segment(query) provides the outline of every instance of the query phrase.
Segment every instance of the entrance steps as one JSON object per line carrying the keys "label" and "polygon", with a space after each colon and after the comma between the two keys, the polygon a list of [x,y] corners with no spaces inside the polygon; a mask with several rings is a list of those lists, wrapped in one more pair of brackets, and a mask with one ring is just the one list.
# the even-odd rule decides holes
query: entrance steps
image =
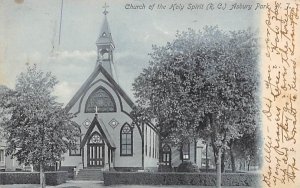
{"label": "entrance steps", "polygon": [[93,168],[83,168],[85,169],[80,169],[76,177],[75,176],[75,180],[79,180],[94,181],[101,181],[105,180],[103,178],[103,169]]}

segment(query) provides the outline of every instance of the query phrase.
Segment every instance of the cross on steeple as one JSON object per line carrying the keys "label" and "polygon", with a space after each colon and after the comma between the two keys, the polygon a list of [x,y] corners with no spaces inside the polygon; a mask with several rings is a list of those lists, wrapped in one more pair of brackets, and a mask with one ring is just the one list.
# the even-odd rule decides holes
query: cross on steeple
{"label": "cross on steeple", "polygon": [[102,24],[102,25],[98,38],[96,42],[97,50],[97,56],[96,69],[100,64],[112,77],[112,78],[116,79],[115,75],[116,76],[114,68],[113,57],[113,51],[115,47],[114,44],[109,26],[107,18],[108,10],[107,12],[108,5],[105,3],[103,7],[104,8],[103,15],[104,13],[104,18]]}
{"label": "cross on steeple", "polygon": [[103,14],[106,15],[108,14],[107,8],[109,7],[106,3],[105,1],[105,5],[103,7],[104,9]]}

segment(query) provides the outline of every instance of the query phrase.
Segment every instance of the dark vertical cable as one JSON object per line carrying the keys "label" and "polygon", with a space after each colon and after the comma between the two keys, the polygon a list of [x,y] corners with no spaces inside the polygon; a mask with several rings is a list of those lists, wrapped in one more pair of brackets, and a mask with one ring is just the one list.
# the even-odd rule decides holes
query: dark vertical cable
{"label": "dark vertical cable", "polygon": [[61,0],[61,9],[60,22],[59,35],[59,44],[60,46],[61,36],[61,31],[62,21],[63,7],[63,0]]}

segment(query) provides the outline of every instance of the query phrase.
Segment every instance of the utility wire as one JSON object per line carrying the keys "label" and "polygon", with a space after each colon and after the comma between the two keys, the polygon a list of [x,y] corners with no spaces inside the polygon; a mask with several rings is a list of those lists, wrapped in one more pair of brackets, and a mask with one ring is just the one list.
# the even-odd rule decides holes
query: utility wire
{"label": "utility wire", "polygon": [[59,35],[59,40],[58,44],[60,45],[61,37],[61,32],[62,22],[63,8],[63,0],[61,0],[61,8],[60,21]]}

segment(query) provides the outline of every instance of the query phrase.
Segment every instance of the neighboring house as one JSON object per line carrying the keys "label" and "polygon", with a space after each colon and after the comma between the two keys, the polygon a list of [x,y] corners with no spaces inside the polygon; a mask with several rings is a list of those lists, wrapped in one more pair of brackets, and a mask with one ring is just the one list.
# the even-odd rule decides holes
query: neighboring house
{"label": "neighboring house", "polygon": [[15,158],[13,159],[12,160],[11,156],[5,156],[6,148],[6,144],[5,139],[1,138],[0,139],[0,171],[10,171],[23,170],[24,168],[24,166],[19,164],[19,163]]}
{"label": "neighboring house", "polygon": [[[4,137],[3,133],[4,135],[3,127],[0,126],[0,171],[4,171],[7,170],[7,166],[5,154],[6,144],[6,139],[5,141]],[[5,91],[6,87],[2,85],[0,85],[0,97]],[[0,109],[0,124],[2,120],[2,114],[3,112],[1,108]]]}
{"label": "neighboring house", "polygon": [[[6,146],[3,139],[0,137],[0,168],[1,172],[2,170],[4,171],[6,167],[5,158],[5,146]],[[2,131],[1,128],[0,131]]]}
{"label": "neighboring house", "polygon": [[116,73],[114,68],[113,53],[115,47],[105,12],[104,21],[98,38],[96,42],[97,52],[97,57],[95,69],[66,106],[67,111],[75,114],[74,123],[80,126],[81,137],[78,137],[78,141],[77,148],[68,152],[64,155],[64,159],[61,163],[61,168],[73,167],[77,169],[89,168],[108,169],[114,169],[120,171],[132,171],[146,169],[155,169],[159,160],[159,138],[156,129],[151,123],[140,125],[133,127],[132,122],[132,118],[130,114],[134,106],[133,102],[119,85],[116,79]]}
{"label": "neighboring house", "polygon": [[[6,148],[6,141],[4,137],[4,134],[3,127],[0,126],[0,171],[12,171],[24,169],[22,165],[19,165],[18,161],[16,159],[12,159],[11,156],[5,156]],[[7,88],[6,86],[0,85],[0,95],[4,93]],[[1,117],[2,114],[0,116],[0,121],[2,121],[2,115]],[[2,109],[0,109],[0,113],[4,113],[3,112]]]}
{"label": "neighboring house", "polygon": [[[169,166],[176,169],[183,161],[190,161],[194,163],[200,168],[206,168],[206,143],[201,139],[200,139],[195,142],[187,143],[183,144],[182,147],[172,147],[169,141],[163,141],[161,145],[160,156],[161,154],[160,162],[161,160],[160,164],[164,165]],[[208,162],[208,167],[213,169],[213,165],[211,161],[212,157],[212,153],[210,151],[212,148],[208,146],[208,154],[207,158]]]}

